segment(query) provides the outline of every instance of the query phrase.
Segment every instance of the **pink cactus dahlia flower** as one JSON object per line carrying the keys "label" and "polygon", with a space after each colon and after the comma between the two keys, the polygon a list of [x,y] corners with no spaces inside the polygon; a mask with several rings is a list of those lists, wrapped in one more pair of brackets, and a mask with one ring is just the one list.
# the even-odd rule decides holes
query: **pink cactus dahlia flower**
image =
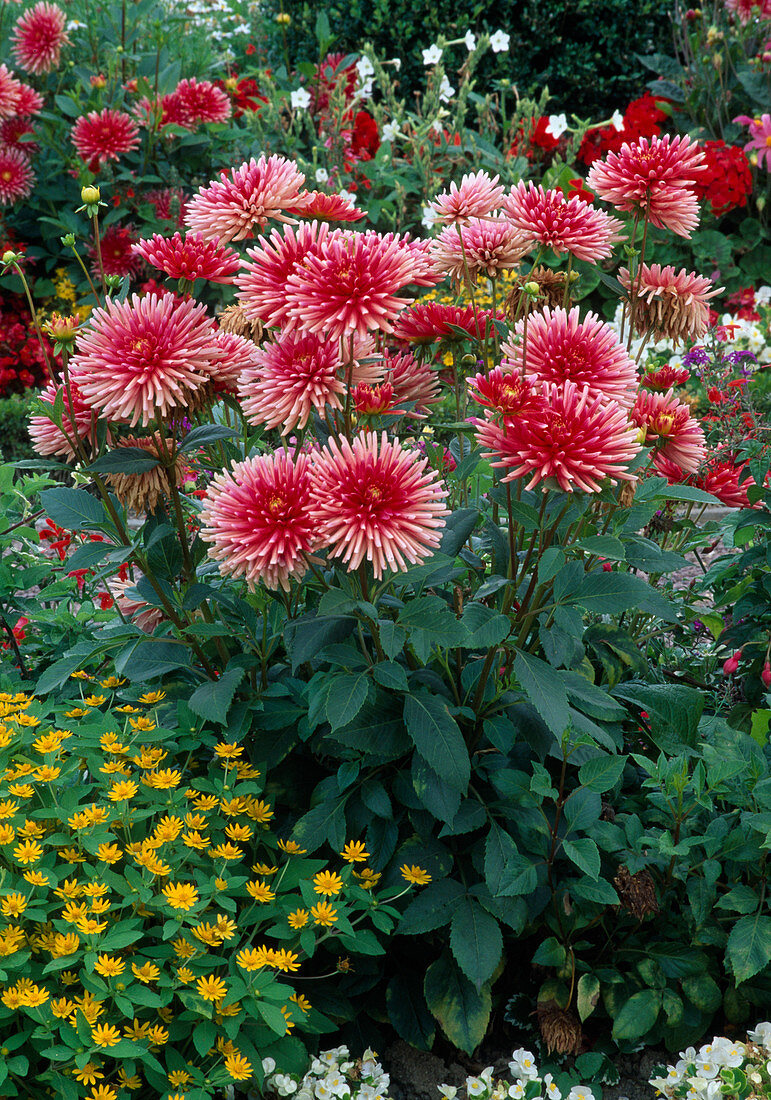
{"label": "pink cactus dahlia flower", "polygon": [[463,175],[460,186],[453,181],[450,185],[450,190],[439,195],[430,205],[437,215],[437,221],[443,224],[468,224],[469,218],[487,218],[500,205],[504,195],[504,188],[498,184],[499,176],[491,177],[485,172],[480,170],[476,173]]}
{"label": "pink cactus dahlia flower", "polygon": [[341,408],[340,395],[345,392],[344,382],[337,375],[342,365],[338,343],[310,333],[288,333],[280,334],[276,341],[255,350],[255,363],[241,374],[239,385],[243,411],[250,423],[281,428],[282,435],[307,424],[313,409],[323,416],[326,405],[335,410]]}
{"label": "pink cactus dahlia flower", "polygon": [[325,224],[312,222],[299,225],[295,231],[288,225],[282,234],[276,229],[271,230],[270,237],[263,237],[257,246],[246,249],[249,259],[244,263],[242,272],[235,281],[238,289],[237,297],[246,317],[250,320],[259,320],[270,326],[282,326],[288,323],[291,304],[284,291],[289,276],[299,269],[306,256],[317,251],[326,240],[330,228]]}
{"label": "pink cactus dahlia flower", "polygon": [[622,222],[577,197],[567,200],[560,189],[545,190],[540,184],[537,188],[532,182],[526,185],[522,180],[504,201],[503,208],[522,235],[549,247],[558,255],[567,251],[584,261],[595,262],[611,255],[613,244],[621,239]]}
{"label": "pink cactus dahlia flower", "polygon": [[29,158],[20,150],[12,148],[0,148],[0,205],[10,204],[30,194],[35,181],[35,175],[31,167]]}
{"label": "pink cactus dahlia flower", "polygon": [[205,240],[200,233],[188,233],[184,239],[178,231],[170,239],[156,233],[150,239],[143,239],[133,245],[133,250],[149,264],[173,278],[193,281],[198,278],[222,284],[233,283],[240,267],[240,257],[233,249],[220,246],[214,242]]}
{"label": "pink cactus dahlia flower", "polygon": [[[634,294],[633,321],[638,332],[643,333],[651,329],[657,339],[670,339],[676,343],[681,340],[693,340],[703,336],[709,326],[709,300],[722,292],[723,288],[714,288],[709,280],[692,272],[658,264],[644,265],[634,274]],[[619,271],[618,278],[627,293],[631,295],[632,285],[629,270],[625,268]]]}
{"label": "pink cactus dahlia flower", "polygon": [[641,390],[631,411],[632,422],[637,425],[645,444],[656,448],[653,458],[654,465],[658,467],[662,459],[665,462],[660,467],[664,472],[666,460],[675,464],[686,473],[696,473],[705,457],[706,449],[704,434],[700,423],[693,417],[687,404],[679,401],[672,390],[662,393]]}
{"label": "pink cactus dahlia flower", "polygon": [[28,71],[38,75],[51,71],[59,65],[62,47],[69,42],[65,30],[66,17],[64,11],[55,4],[40,0],[34,6],[22,14],[16,22],[12,37],[13,44],[12,52],[21,66]]}
{"label": "pink cactus dahlia flower", "polygon": [[434,267],[437,274],[449,276],[458,283],[470,280],[474,281],[481,275],[493,278],[515,267],[532,246],[532,241],[528,239],[509,220],[501,218],[479,219],[468,219],[464,226],[456,225],[446,226],[432,243],[431,248]]}
{"label": "pink cactus dahlia flower", "polygon": [[[53,409],[57,394],[61,391],[63,399],[63,421],[64,433],[46,414],[35,414],[31,416],[28,429],[34,450],[40,455],[72,458],[75,452],[70,439],[90,440],[94,421],[94,411],[85,401],[79,388],[77,372],[70,370],[69,391],[63,384],[50,381],[40,396],[41,403]],[[72,398],[72,413],[70,409],[70,394]]]}
{"label": "pink cactus dahlia flower", "polygon": [[186,226],[201,233],[205,239],[224,243],[253,236],[255,227],[263,228],[269,219],[288,221],[287,211],[297,205],[305,176],[298,171],[295,163],[275,155],[268,158],[261,156],[258,161],[253,158],[228,174],[222,171],[220,181],[213,181],[206,187],[202,187],[188,205],[185,217]]}

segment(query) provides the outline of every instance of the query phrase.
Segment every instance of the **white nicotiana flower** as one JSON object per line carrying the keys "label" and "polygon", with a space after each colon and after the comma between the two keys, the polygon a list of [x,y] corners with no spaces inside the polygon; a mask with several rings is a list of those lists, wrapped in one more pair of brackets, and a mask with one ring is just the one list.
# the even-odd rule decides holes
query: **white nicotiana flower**
{"label": "white nicotiana flower", "polygon": [[472,31],[468,30],[464,38],[464,43],[469,52],[474,52],[477,47],[476,37]]}
{"label": "white nicotiana flower", "polygon": [[329,173],[325,168],[321,167],[317,169],[316,168],[315,177],[316,182],[321,183],[325,183],[329,181]]}
{"label": "white nicotiana flower", "polygon": [[446,75],[443,75],[439,90],[439,97],[440,101],[445,103],[449,102],[452,97],[455,93],[455,89],[451,85]]}
{"label": "white nicotiana flower", "polygon": [[562,1096],[561,1092],[554,1081],[551,1074],[546,1074],[543,1080],[545,1087],[546,1096],[551,1100],[561,1100]]}
{"label": "white nicotiana flower", "polygon": [[547,131],[554,137],[558,139],[568,128],[568,123],[565,113],[557,115],[549,115]]}
{"label": "white nicotiana flower", "polygon": [[437,44],[433,44],[428,48],[422,50],[423,62],[425,66],[431,66],[438,63],[441,59],[443,51]]}
{"label": "white nicotiana flower", "polygon": [[400,127],[398,122],[393,122],[384,124],[382,132],[382,141],[393,142],[400,133]]}
{"label": "white nicotiana flower", "polygon": [[523,1048],[519,1048],[512,1053],[512,1060],[509,1064],[509,1068],[513,1076],[516,1076],[525,1080],[534,1080],[538,1075],[538,1069],[536,1064],[534,1055],[529,1051]]}
{"label": "white nicotiana flower", "polygon": [[490,38],[490,45],[494,53],[505,52],[509,51],[510,35],[502,30],[498,29]]}
{"label": "white nicotiana flower", "polygon": [[437,214],[431,206],[424,205],[422,209],[422,216],[421,223],[425,229],[429,230],[433,228],[437,218]]}
{"label": "white nicotiana flower", "polygon": [[372,97],[373,89],[373,80],[370,78],[361,84],[358,90],[355,98],[368,99]]}
{"label": "white nicotiana flower", "polygon": [[443,126],[441,120],[437,118],[432,122],[431,127],[432,131],[437,134],[442,134],[443,130]]}
{"label": "white nicotiana flower", "polygon": [[340,189],[338,192],[339,197],[343,199],[343,200],[352,204],[355,204],[356,199],[356,195],[352,192],[345,189]]}
{"label": "white nicotiana flower", "polygon": [[291,105],[293,109],[307,109],[311,101],[310,93],[305,88],[298,88],[290,94]]}
{"label": "white nicotiana flower", "polygon": [[363,55],[356,64],[356,70],[358,75],[359,81],[363,83],[369,78],[374,75],[374,67],[370,59]]}
{"label": "white nicotiana flower", "polygon": [[621,132],[624,130],[625,125],[622,113],[617,108],[612,115],[611,122],[616,131]]}

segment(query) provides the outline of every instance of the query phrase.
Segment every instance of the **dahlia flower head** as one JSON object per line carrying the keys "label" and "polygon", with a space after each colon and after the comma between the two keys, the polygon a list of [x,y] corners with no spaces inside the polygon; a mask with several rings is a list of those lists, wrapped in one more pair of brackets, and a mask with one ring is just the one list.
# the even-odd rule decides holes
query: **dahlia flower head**
{"label": "dahlia flower head", "polygon": [[751,139],[744,147],[745,152],[750,151],[756,151],[758,165],[762,167],[765,160],[765,169],[771,173],[771,114],[765,113],[759,117],[739,116],[732,121],[741,123],[749,128]]}
{"label": "dahlia flower head", "polygon": [[349,199],[340,194],[317,191],[302,192],[296,206],[288,208],[286,212],[302,218],[330,222],[357,222],[367,215]]}
{"label": "dahlia flower head", "polygon": [[253,321],[260,321],[269,326],[282,327],[288,324],[291,304],[285,293],[286,284],[291,274],[300,269],[306,257],[318,251],[326,240],[329,232],[329,225],[315,221],[301,224],[295,229],[288,224],[281,233],[276,227],[254,247],[245,249],[248,259],[244,261],[241,274],[236,278],[237,298],[246,318]]}
{"label": "dahlia flower head", "polygon": [[429,206],[435,212],[437,223],[448,225],[466,225],[472,217],[478,219],[491,216],[494,210],[500,207],[504,194],[504,188],[498,184],[499,176],[491,177],[485,172],[481,170],[476,173],[463,175],[460,186],[451,181],[449,191],[442,192]]}
{"label": "dahlia flower head", "polygon": [[637,370],[634,363],[611,326],[591,312],[581,321],[578,306],[568,312],[560,307],[552,309],[547,306],[541,311],[528,317],[525,344],[525,319],[520,320],[506,342],[501,345],[503,371],[523,373],[533,381],[561,384],[570,381],[581,387],[586,386],[592,397],[614,400],[628,410],[635,401],[638,388]]}
{"label": "dahlia flower head", "polygon": [[69,378],[69,391],[63,384],[50,381],[40,396],[41,403],[53,409],[58,394],[62,393],[63,405],[63,432],[47,414],[34,414],[30,417],[28,429],[34,450],[42,456],[52,456],[71,459],[75,453],[71,440],[91,440],[94,415],[92,408],[85,401],[79,387],[79,377],[77,372],[70,367]]}
{"label": "dahlia flower head", "polygon": [[417,302],[402,312],[394,325],[392,335],[394,339],[418,346],[425,345],[441,340],[449,342],[457,342],[466,338],[454,330],[461,329],[469,339],[482,340],[491,331],[493,319],[490,311],[476,310],[471,306],[457,306],[435,302]]}
{"label": "dahlia flower head", "polygon": [[523,236],[550,248],[558,255],[568,251],[580,260],[595,262],[611,255],[613,244],[623,239],[621,222],[576,196],[567,200],[560,189],[548,189],[521,181],[504,200],[503,208],[513,224]]}
{"label": "dahlia flower head", "polygon": [[298,171],[294,163],[280,156],[275,155],[251,160],[228,173],[222,172],[219,180],[199,189],[198,193],[188,204],[184,221],[188,228],[198,232],[207,240],[223,243],[253,237],[255,228],[262,229],[270,219],[287,222],[290,218],[288,211],[297,205],[305,176]]}
{"label": "dahlia flower head", "polygon": [[699,145],[687,136],[665,137],[640,138],[636,143],[625,143],[618,153],[610,152],[604,161],[596,161],[589,170],[587,183],[597,194],[620,210],[647,217],[654,226],[669,229],[680,236],[689,237],[698,224],[698,200],[693,189],[704,168],[704,157]]}
{"label": "dahlia flower head", "polygon": [[71,130],[71,140],[78,155],[85,161],[98,166],[113,160],[117,161],[121,156],[136,149],[140,143],[138,127],[127,113],[105,107],[102,111],[93,111],[77,119]]}
{"label": "dahlia flower head", "polygon": [[180,302],[173,294],[159,296],[133,297],[123,302],[108,301],[107,307],[93,310],[88,328],[79,334],[71,369],[77,372],[80,389],[85,401],[105,418],[134,426],[147,424],[159,417],[167,417],[174,409],[194,407],[209,397],[224,353],[216,340],[216,331],[206,312],[206,307],[189,299]]}
{"label": "dahlia flower head", "polygon": [[66,17],[64,11],[55,4],[42,0],[35,4],[17,19],[11,38],[13,43],[12,52],[22,68],[36,75],[41,75],[59,67],[62,46],[69,43],[65,30]]}
{"label": "dahlia flower head", "polygon": [[327,548],[331,557],[340,559],[349,571],[357,570],[364,561],[371,563],[376,580],[386,571],[405,571],[410,565],[421,564],[438,547],[448,510],[445,506],[447,491],[435,470],[427,469],[428,459],[402,447],[398,440],[389,441],[385,433],[366,432],[355,435],[353,442],[330,439],[324,448],[312,455],[313,487],[310,515],[321,545]]}
{"label": "dahlia flower head", "polygon": [[14,76],[4,63],[0,65],[0,119],[5,119],[13,117],[18,113],[17,106],[21,84]]}
{"label": "dahlia flower head", "polygon": [[133,245],[134,252],[151,266],[173,278],[193,281],[199,278],[222,284],[233,283],[240,268],[240,255],[232,249],[207,240],[199,233],[188,233],[184,237],[177,231],[170,239],[156,233],[150,239],[143,239]]}
{"label": "dahlia flower head", "polygon": [[532,247],[532,239],[528,239],[509,219],[500,217],[491,218],[469,218],[462,228],[455,224],[447,225],[431,243],[431,254],[435,273],[440,277],[448,276],[456,282],[474,281],[480,276],[495,278],[504,271],[512,269]]}
{"label": "dahlia flower head", "polygon": [[723,287],[715,288],[709,280],[692,272],[677,270],[672,266],[642,264],[632,280],[628,268],[623,268],[618,273],[619,281],[633,301],[633,322],[638,333],[644,334],[651,329],[656,339],[672,340],[675,344],[681,340],[694,340],[704,335],[709,326],[709,300],[722,292]]}
{"label": "dahlia flower head", "polygon": [[658,469],[666,470],[666,463],[673,463],[687,474],[695,474],[705,459],[706,444],[703,430],[700,423],[692,416],[689,406],[679,400],[671,389],[665,393],[653,392],[641,389],[631,410],[631,420],[638,427],[640,436],[645,445],[654,447],[653,464]]}
{"label": "dahlia flower head", "polygon": [[637,429],[629,420],[628,411],[616,402],[591,391],[589,386],[567,381],[561,383],[539,382],[530,387],[526,381],[503,396],[499,379],[492,379],[489,391],[476,384],[477,390],[489,409],[507,402],[509,409],[518,405],[516,413],[505,412],[502,422],[489,417],[474,420],[478,443],[496,467],[507,471],[501,479],[505,482],[520,478],[530,478],[525,487],[529,490],[539,485],[546,489],[557,487],[563,491],[599,492],[607,481],[636,480],[628,468],[639,450]]}
{"label": "dahlia flower head", "polygon": [[0,148],[0,205],[8,205],[30,194],[35,182],[35,174],[31,167],[29,158],[17,148]]}

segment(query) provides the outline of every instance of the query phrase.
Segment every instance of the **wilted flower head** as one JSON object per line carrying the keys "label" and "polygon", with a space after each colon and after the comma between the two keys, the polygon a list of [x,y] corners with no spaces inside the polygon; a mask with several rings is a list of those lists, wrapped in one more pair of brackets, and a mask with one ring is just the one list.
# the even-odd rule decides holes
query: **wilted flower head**
{"label": "wilted flower head", "polygon": [[644,334],[651,329],[656,339],[667,339],[675,342],[697,339],[705,333],[709,325],[709,299],[721,293],[723,288],[714,288],[708,279],[670,266],[644,264],[635,272],[633,284],[628,268],[621,269],[618,274],[619,281],[630,296],[634,286],[633,323],[638,333]]}
{"label": "wilted flower head", "polygon": [[286,211],[297,205],[305,176],[298,171],[295,164],[282,157],[274,155],[266,159],[263,155],[257,161],[253,158],[228,174],[222,171],[220,181],[213,181],[206,187],[202,187],[188,205],[185,221],[187,227],[200,232],[206,240],[218,240],[223,243],[253,236],[255,227],[263,228],[269,219],[287,221]]}
{"label": "wilted flower head", "polygon": [[[105,475],[108,484],[123,506],[137,514],[154,512],[158,503],[167,497],[170,491],[170,485],[167,472],[160,463],[137,473],[114,473]],[[157,433],[150,436],[142,437],[128,436],[120,439],[121,448],[133,448],[143,451],[152,457],[160,460],[164,453],[164,447]],[[182,485],[183,474],[179,464],[175,463],[171,475],[176,485]]]}
{"label": "wilted flower head", "polygon": [[443,503],[447,493],[434,470],[426,472],[427,460],[402,448],[400,443],[371,432],[357,435],[352,442],[331,439],[324,448],[313,456],[313,499],[311,514],[321,545],[329,547],[331,555],[342,559],[349,571],[357,569],[364,560],[371,562],[375,578],[379,579],[386,570],[401,571],[426,559],[438,545],[447,510]]}
{"label": "wilted flower head", "polygon": [[476,173],[463,175],[460,186],[451,181],[449,192],[442,192],[430,205],[440,223],[466,225],[471,218],[484,218],[490,216],[494,210],[500,206],[504,193],[504,188],[498,184],[498,175],[492,178],[485,172],[481,170]]}
{"label": "wilted flower head", "polygon": [[521,181],[504,201],[504,210],[522,235],[549,247],[558,255],[566,251],[585,261],[595,262],[611,255],[613,243],[621,239],[622,223],[577,197],[567,200],[560,189],[545,190],[542,186]]}
{"label": "wilted flower head", "polygon": [[222,575],[245,578],[252,588],[261,582],[272,588],[289,589],[289,577],[301,578],[307,567],[306,556],[315,544],[314,523],[310,511],[311,487],[308,456],[302,453],[293,458],[287,451],[281,450],[275,453],[249,458],[215,477],[206,494],[201,513],[201,539],[213,545],[208,554],[219,563]]}
{"label": "wilted flower head", "polygon": [[66,17],[64,11],[55,4],[40,0],[34,6],[22,14],[16,22],[11,38],[13,42],[12,52],[22,67],[28,71],[38,75],[48,72],[59,65],[62,46],[69,42],[65,30]]}

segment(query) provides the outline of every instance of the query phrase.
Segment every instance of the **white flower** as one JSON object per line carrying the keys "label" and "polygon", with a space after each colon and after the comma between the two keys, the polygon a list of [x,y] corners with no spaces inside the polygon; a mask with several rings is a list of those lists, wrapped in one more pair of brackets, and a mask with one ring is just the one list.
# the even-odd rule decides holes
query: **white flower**
{"label": "white flower", "polygon": [[464,38],[464,42],[469,52],[473,52],[477,49],[476,37],[471,30],[468,30]]}
{"label": "white flower", "polygon": [[483,1095],[487,1091],[488,1085],[482,1078],[476,1077],[466,1077],[466,1085],[467,1095],[470,1097],[475,1097]]}
{"label": "white flower", "polygon": [[343,1075],[339,1073],[331,1073],[326,1080],[326,1084],[333,1094],[337,1097],[349,1096],[350,1092],[350,1088],[348,1083]]}
{"label": "white flower", "polygon": [[424,228],[428,230],[432,229],[437,219],[437,214],[431,206],[425,205],[423,207],[423,215],[421,221]]}
{"label": "white flower", "polygon": [[455,1100],[458,1091],[456,1087],[444,1084],[437,1086],[438,1090],[445,1099],[446,1100]]}
{"label": "white flower", "polygon": [[263,1073],[266,1075],[273,1073],[276,1067],[276,1064],[274,1059],[270,1057],[265,1057],[262,1061],[262,1065]]}
{"label": "white flower", "polygon": [[315,1084],[314,1093],[316,1100],[331,1100],[332,1095],[333,1095],[325,1080],[320,1080]]}
{"label": "white flower", "polygon": [[437,134],[442,134],[443,130],[443,126],[441,120],[438,118],[432,122],[431,127],[432,131]]}
{"label": "white flower", "polygon": [[546,1074],[543,1080],[546,1087],[546,1096],[551,1100],[561,1100],[562,1095],[553,1079],[552,1074]]}
{"label": "white flower", "polygon": [[490,42],[491,49],[496,53],[509,51],[510,35],[502,30],[498,29],[491,37]]}
{"label": "white flower", "polygon": [[548,121],[547,132],[550,132],[552,136],[558,139],[568,128],[568,123],[565,113],[557,115],[550,115]]}
{"label": "white flower", "polygon": [[329,173],[325,168],[321,167],[316,170],[315,174],[315,178],[316,182],[320,183],[324,183],[328,182],[329,178]]}
{"label": "white flower", "polygon": [[355,204],[356,199],[356,195],[352,192],[345,189],[340,189],[338,192],[339,197],[343,199],[343,200],[352,204]]}
{"label": "white flower", "polygon": [[525,1094],[525,1089],[521,1081],[512,1084],[508,1091],[508,1096],[513,1100],[522,1100]]}
{"label": "white flower", "polygon": [[[755,301],[759,304],[766,304],[771,298],[771,286],[764,285],[756,289],[755,296]],[[771,1024],[767,1023],[757,1025],[759,1029],[765,1027],[771,1029]]]}
{"label": "white flower", "polygon": [[536,1078],[538,1074],[538,1070],[533,1053],[522,1048],[520,1048],[512,1053],[512,1060],[509,1064],[509,1068],[513,1076],[517,1076],[526,1080],[531,1080]]}
{"label": "white flower", "polygon": [[370,77],[374,75],[374,67],[370,59],[363,55],[356,64],[356,69],[360,83],[363,83]]}
{"label": "white flower", "polygon": [[592,1090],[586,1086],[578,1085],[570,1089],[567,1100],[595,1100]]}
{"label": "white flower", "polygon": [[372,97],[373,87],[373,80],[370,78],[363,82],[357,91],[356,98],[367,99]]}
{"label": "white flower", "polygon": [[290,97],[292,109],[306,109],[309,105],[311,101],[310,93],[305,88],[299,88],[292,92]]}
{"label": "white flower", "polygon": [[446,75],[443,75],[439,91],[439,98],[441,102],[448,103],[455,93],[455,89],[451,85]]}
{"label": "white flower", "polygon": [[431,66],[438,63],[441,59],[443,51],[437,44],[433,44],[427,49],[423,49],[422,52],[423,62],[425,66]]}
{"label": "white flower", "polygon": [[393,142],[400,132],[400,127],[398,122],[391,123],[387,123],[383,126],[382,135],[382,141]]}
{"label": "white flower", "polygon": [[612,115],[611,122],[616,131],[621,132],[624,130],[625,125],[623,116],[617,108]]}

